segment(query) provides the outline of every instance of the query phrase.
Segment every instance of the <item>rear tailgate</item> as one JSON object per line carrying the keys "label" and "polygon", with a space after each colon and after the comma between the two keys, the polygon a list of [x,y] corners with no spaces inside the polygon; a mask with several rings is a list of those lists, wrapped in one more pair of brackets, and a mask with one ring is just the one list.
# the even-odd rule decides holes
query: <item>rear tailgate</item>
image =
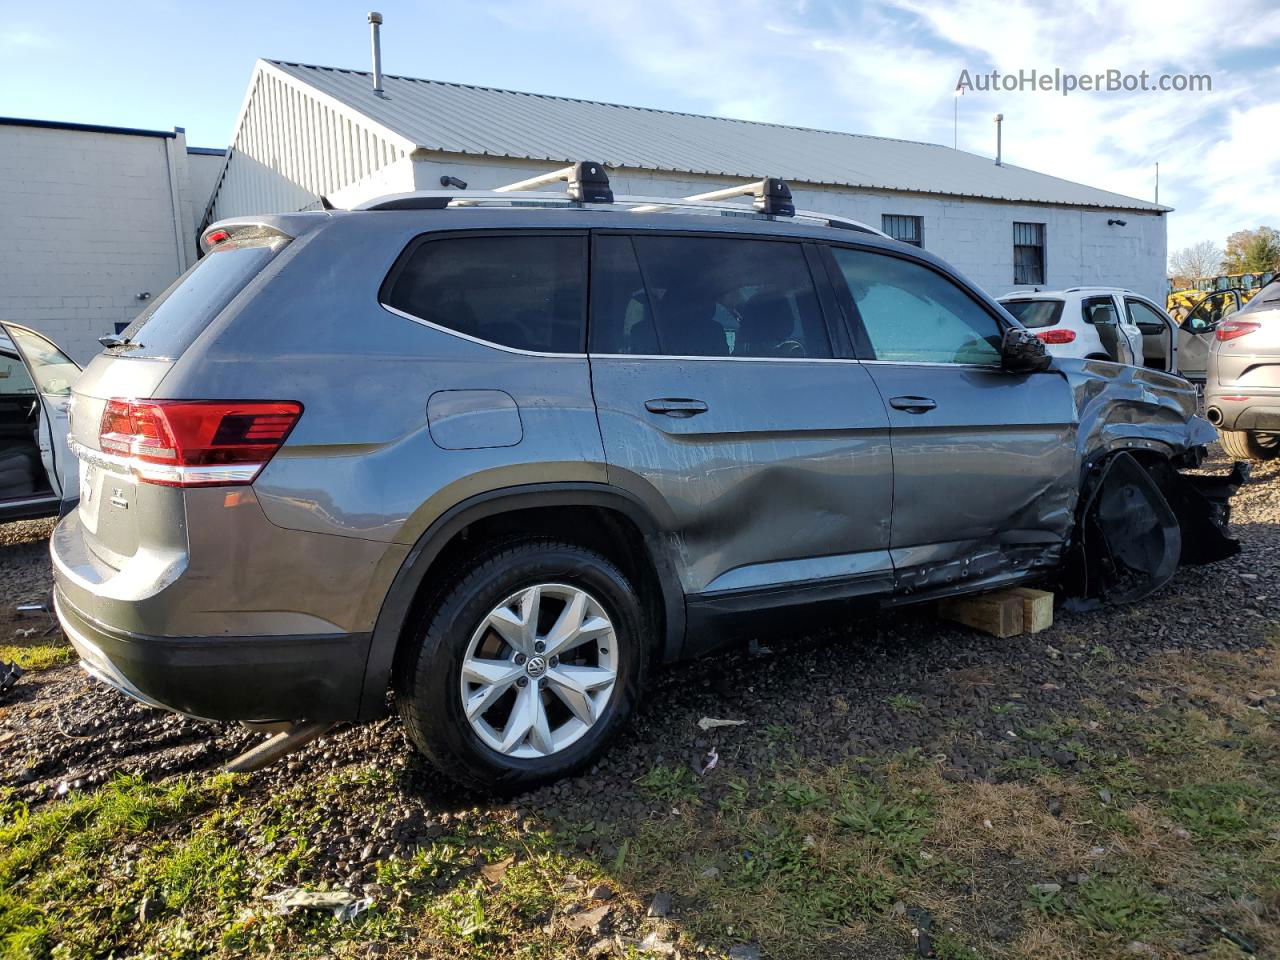
{"label": "rear tailgate", "polygon": [[117,571],[142,549],[154,548],[167,555],[185,544],[185,514],[182,488],[138,482],[134,471],[119,457],[104,449],[100,437],[104,412],[111,399],[135,400],[155,397],[161,382],[179,357],[288,242],[288,238],[276,232],[255,228],[228,235],[159,297],[88,366],[72,391],[70,440],[79,461],[80,501],[78,510],[87,550],[96,560]]}

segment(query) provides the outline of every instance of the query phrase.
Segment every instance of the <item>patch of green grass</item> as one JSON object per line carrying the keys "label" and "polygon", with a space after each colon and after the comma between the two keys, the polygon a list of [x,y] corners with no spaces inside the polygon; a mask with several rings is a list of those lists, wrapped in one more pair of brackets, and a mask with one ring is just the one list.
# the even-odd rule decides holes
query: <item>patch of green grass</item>
{"label": "patch of green grass", "polygon": [[825,799],[822,793],[811,784],[800,781],[792,781],[781,786],[778,791],[783,802],[796,809],[800,809],[822,803]]}
{"label": "patch of green grass", "polygon": [[1171,815],[1199,837],[1214,843],[1242,841],[1262,825],[1266,799],[1261,788],[1246,783],[1210,783],[1185,786],[1167,791],[1166,804]]}
{"label": "patch of green grass", "polygon": [[648,794],[663,801],[672,803],[697,799],[698,787],[691,769],[685,766],[671,766],[657,765],[635,782]]}
{"label": "patch of green grass", "polygon": [[1079,887],[1072,910],[1080,921],[1097,930],[1133,937],[1142,934],[1161,920],[1169,904],[1169,898],[1142,889],[1135,883],[1112,879],[1092,879]]}
{"label": "patch of green grass", "polygon": [[953,934],[947,931],[939,931],[932,938],[934,950],[933,956],[938,960],[985,960],[985,955],[964,943]]}
{"label": "patch of green grass", "polygon": [[999,715],[1008,715],[1013,713],[1019,709],[1019,705],[1011,702],[1007,702],[1002,704],[992,704],[989,709],[992,714]]}
{"label": "patch of green grass", "polygon": [[923,707],[918,699],[910,695],[903,693],[898,693],[886,698],[886,703],[896,712],[917,714],[922,712]]}
{"label": "patch of green grass", "polygon": [[73,661],[75,657],[74,649],[62,639],[49,639],[39,641],[0,645],[0,662],[15,664],[25,671],[39,671],[62,665]]}
{"label": "patch of green grass", "polygon": [[1046,743],[1062,741],[1076,733],[1079,728],[1077,723],[1068,719],[1059,719],[1052,721],[1018,728],[1017,732],[1020,738],[1041,743]]}
{"label": "patch of green grass", "polygon": [[1044,889],[1042,884],[1029,884],[1026,888],[1028,898],[1026,902],[1028,907],[1044,915],[1055,915],[1063,913],[1067,907],[1060,890]]}

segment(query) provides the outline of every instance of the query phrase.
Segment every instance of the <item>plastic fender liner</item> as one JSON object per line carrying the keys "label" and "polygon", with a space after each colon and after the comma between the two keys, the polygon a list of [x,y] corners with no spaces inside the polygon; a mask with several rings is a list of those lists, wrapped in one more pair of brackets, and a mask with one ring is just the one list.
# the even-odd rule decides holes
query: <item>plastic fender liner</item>
{"label": "plastic fender liner", "polygon": [[1131,454],[1122,452],[1112,456],[1090,482],[1082,509],[1076,561],[1078,588],[1074,592],[1087,603],[1091,599],[1112,603],[1130,603],[1148,596],[1169,581],[1178,567],[1182,551],[1182,537],[1178,518],[1153,477]]}
{"label": "plastic fender liner", "polygon": [[1237,461],[1228,476],[1187,475],[1175,471],[1167,464],[1158,464],[1150,470],[1158,482],[1177,518],[1182,534],[1181,564],[1200,565],[1215,562],[1238,554],[1241,548],[1237,540],[1229,536],[1230,499],[1249,478],[1250,464]]}

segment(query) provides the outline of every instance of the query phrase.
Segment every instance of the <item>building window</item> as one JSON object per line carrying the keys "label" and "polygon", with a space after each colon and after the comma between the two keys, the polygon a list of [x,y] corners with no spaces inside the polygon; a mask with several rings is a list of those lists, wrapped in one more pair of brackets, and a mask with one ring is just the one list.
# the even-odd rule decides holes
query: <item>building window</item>
{"label": "building window", "polygon": [[1014,261],[1014,283],[1036,285],[1045,283],[1045,253],[1044,249],[1045,225],[1041,223],[1029,223],[1013,222]]}
{"label": "building window", "polygon": [[897,215],[884,214],[882,218],[882,230],[892,238],[922,248],[922,218],[917,216]]}

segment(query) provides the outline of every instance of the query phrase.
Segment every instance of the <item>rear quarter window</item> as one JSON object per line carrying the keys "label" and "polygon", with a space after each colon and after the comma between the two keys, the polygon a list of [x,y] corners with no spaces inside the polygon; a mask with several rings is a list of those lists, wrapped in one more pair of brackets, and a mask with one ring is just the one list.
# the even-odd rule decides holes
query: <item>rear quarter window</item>
{"label": "rear quarter window", "polygon": [[1060,300],[1049,300],[1019,300],[1001,301],[1001,305],[1025,327],[1031,329],[1049,327],[1059,324],[1063,312],[1064,302]]}
{"label": "rear quarter window", "polygon": [[1238,315],[1249,313],[1255,313],[1263,311],[1272,311],[1280,309],[1280,279],[1269,284],[1252,297],[1246,305],[1238,311]]}
{"label": "rear quarter window", "polygon": [[127,342],[126,346],[112,348],[107,352],[120,355],[172,359],[178,357],[225,307],[274,257],[287,241],[277,238],[270,241],[229,242],[215,247],[178,279],[120,334]]}
{"label": "rear quarter window", "polygon": [[404,255],[384,286],[383,303],[399,312],[469,337],[516,349],[553,353],[581,353],[585,351],[587,246],[585,235],[537,235],[424,237]]}

